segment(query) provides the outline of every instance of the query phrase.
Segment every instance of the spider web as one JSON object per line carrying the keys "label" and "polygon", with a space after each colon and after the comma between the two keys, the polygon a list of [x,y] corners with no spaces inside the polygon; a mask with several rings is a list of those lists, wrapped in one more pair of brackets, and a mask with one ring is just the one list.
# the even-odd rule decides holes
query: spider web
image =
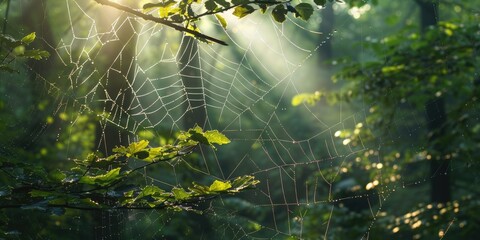
{"label": "spider web", "polygon": [[[226,31],[214,18],[201,19],[200,28],[206,33],[227,40],[230,46],[226,47],[213,44],[194,44],[191,38],[167,28],[97,4],[92,1],[63,0],[54,2],[62,13],[47,13],[66,24],[68,29],[55,31],[55,42],[46,42],[55,62],[64,67],[47,76],[39,72],[34,73],[43,83],[48,94],[56,97],[54,115],[59,115],[63,109],[70,108],[76,111],[69,124],[72,128],[78,125],[83,114],[97,119],[97,130],[102,132],[93,149],[108,152],[114,146],[145,138],[158,139],[153,145],[170,141],[176,132],[188,129],[195,122],[205,129],[216,129],[224,133],[233,142],[216,150],[202,146],[191,159],[180,159],[154,170],[144,169],[143,176],[145,184],[154,184],[167,188],[213,179],[230,180],[246,174],[255,176],[260,182],[256,189],[198,204],[205,214],[163,211],[117,211],[98,213],[92,227],[97,234],[109,239],[128,237],[168,239],[172,232],[180,233],[182,224],[191,225],[195,236],[203,238],[212,230],[219,239],[275,238],[302,237],[307,216],[318,215],[318,236],[327,237],[336,226],[334,220],[357,211],[337,212],[345,205],[359,205],[372,212],[363,224],[364,228],[358,238],[369,238],[370,229],[390,210],[389,199],[396,195],[409,194],[408,186],[425,184],[431,176],[425,175],[411,179],[399,175],[385,181],[381,176],[387,167],[383,164],[382,147],[384,143],[405,141],[392,125],[391,138],[365,142],[354,146],[338,138],[338,132],[347,129],[354,129],[368,117],[370,106],[362,105],[353,108],[345,103],[292,106],[290,101],[294,95],[313,89],[330,89],[329,80],[319,66],[318,51],[333,37],[341,37],[345,20],[337,20],[338,32],[318,33],[320,14],[316,12],[308,23],[290,18],[283,24],[276,23],[269,17],[257,13],[243,19],[227,18],[229,24]],[[359,154],[370,156],[372,164],[363,174],[379,177],[380,182],[351,182],[346,175],[355,172]],[[350,184],[363,189],[368,185],[377,191],[351,192],[335,198],[334,194]],[[82,215],[73,218],[70,224],[76,227],[65,230],[82,233],[82,227],[89,218]],[[423,131],[422,119],[417,120],[418,124],[408,129],[413,135]],[[396,120],[420,118],[413,112]],[[77,151],[67,150],[65,154],[70,159],[76,158]],[[422,153],[421,147],[411,146],[414,151]],[[45,124],[38,135],[49,129]],[[206,230],[194,225],[205,223]],[[444,225],[453,224],[454,219]]]}

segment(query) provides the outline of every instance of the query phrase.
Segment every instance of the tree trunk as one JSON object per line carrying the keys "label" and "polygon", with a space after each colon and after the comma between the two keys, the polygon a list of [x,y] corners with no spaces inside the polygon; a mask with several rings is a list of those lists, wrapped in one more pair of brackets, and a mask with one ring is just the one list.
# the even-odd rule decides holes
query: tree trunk
{"label": "tree trunk", "polygon": [[[436,97],[429,100],[426,105],[426,113],[427,127],[429,134],[429,141],[434,145],[432,146],[436,156],[432,157],[430,168],[432,180],[431,181],[431,201],[437,203],[444,203],[451,200],[450,179],[447,173],[449,165],[448,161],[444,156],[444,146],[438,144],[437,140],[445,136],[444,129],[447,119],[445,108],[445,102],[443,97]],[[420,8],[420,25],[422,33],[425,33],[429,27],[436,25],[438,21],[438,1],[426,0],[416,0]]]}
{"label": "tree trunk", "polygon": [[[207,117],[204,89],[204,84],[201,73],[200,57],[198,47],[198,40],[188,36],[182,36],[180,49],[178,53],[177,60],[179,63],[179,71],[185,91],[186,102],[183,109],[185,113],[183,117],[183,130],[187,130],[197,125],[203,128],[205,128]],[[200,233],[207,238],[213,236],[212,231],[214,229],[209,219],[205,215],[193,214],[188,214],[188,217],[191,221],[186,220],[185,223],[188,227]],[[177,175],[181,182],[191,182],[188,170],[181,173],[181,176]],[[209,151],[202,151],[201,158],[209,159]],[[197,148],[195,152],[200,152]],[[197,224],[191,224],[192,222]]]}
{"label": "tree trunk", "polygon": [[[38,0],[36,1],[32,1],[24,6],[22,6],[21,23],[26,29],[24,34],[28,34],[31,32],[36,32],[37,38],[30,47],[37,49],[44,49],[52,53],[48,60],[40,60],[28,59],[26,64],[29,71],[29,81],[33,102],[40,102],[46,99],[44,92],[38,90],[45,88],[43,78],[48,79],[51,72],[53,59],[56,58],[48,44],[53,44],[54,38],[51,26],[46,19],[48,19],[46,5],[46,0]],[[34,142],[32,142],[32,136],[35,136],[40,131],[42,131],[42,126],[45,120],[45,114],[33,114],[24,135],[18,139],[18,146],[21,146],[27,149],[31,149]],[[37,11],[31,11],[31,9],[37,9]],[[4,29],[8,29],[6,25]],[[15,4],[14,7],[18,5]]]}
{"label": "tree trunk", "polygon": [[179,70],[186,93],[186,104],[184,108],[185,116],[183,116],[184,122],[184,129],[187,130],[197,124],[203,128],[206,123],[207,114],[206,111],[206,104],[205,102],[203,81],[201,77],[200,60],[198,49],[197,41],[191,37],[183,37],[178,57],[179,65]]}
{"label": "tree trunk", "polygon": [[[135,21],[130,22],[125,16],[120,16],[118,20],[119,26],[115,26],[116,35],[117,39],[103,46],[98,56],[105,56],[105,59],[100,59],[98,64],[105,64],[98,68],[103,74],[101,80],[104,87],[100,93],[100,98],[105,100],[99,107],[104,111],[115,124],[105,121],[99,122],[96,129],[96,141],[102,154],[107,156],[112,154],[112,149],[120,145],[124,146],[129,144],[131,126],[126,123],[132,123],[131,114],[129,109],[133,100],[133,90],[131,87],[135,71],[136,38],[135,31]],[[101,239],[105,240],[122,238],[124,231],[124,225],[126,216],[124,211],[119,210],[117,211],[100,211],[95,213],[95,239]],[[106,19],[104,24],[109,24],[112,22]],[[112,26],[105,26],[106,30]],[[108,70],[103,72],[103,68]]]}

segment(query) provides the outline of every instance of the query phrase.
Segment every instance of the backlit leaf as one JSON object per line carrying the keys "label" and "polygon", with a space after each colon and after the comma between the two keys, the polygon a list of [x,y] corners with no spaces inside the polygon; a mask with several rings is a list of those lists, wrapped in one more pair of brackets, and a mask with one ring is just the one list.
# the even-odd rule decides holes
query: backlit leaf
{"label": "backlit leaf", "polygon": [[100,175],[88,176],[84,176],[80,178],[79,182],[82,183],[93,185],[107,186],[118,179],[120,175],[120,168],[116,168],[111,170],[105,174]]}
{"label": "backlit leaf", "polygon": [[238,192],[246,188],[253,187],[261,181],[257,180],[256,180],[254,176],[246,175],[247,176],[242,176],[237,178],[233,181],[232,186],[233,189],[229,190],[229,192]]}
{"label": "backlit leaf", "polygon": [[142,141],[131,143],[128,147],[128,152],[131,156],[132,155],[138,152],[143,150],[148,146],[149,142],[150,141],[144,140],[140,140]]}
{"label": "backlit leaf", "polygon": [[219,14],[215,14],[215,16],[224,29],[228,28],[227,27],[227,23],[225,19],[226,18],[224,18]]}
{"label": "backlit leaf", "polygon": [[305,103],[312,106],[316,104],[321,98],[322,97],[322,93],[318,91],[314,93],[303,93],[295,95],[292,99],[292,103],[291,101],[292,106],[297,106],[303,103]]}
{"label": "backlit leaf", "polygon": [[238,18],[242,18],[250,14],[256,10],[251,6],[249,5],[241,5],[243,6],[239,6],[234,9],[233,15],[237,16]]}
{"label": "backlit leaf", "polygon": [[167,17],[176,13],[179,12],[179,9],[173,6],[177,3],[173,1],[168,1],[158,8],[158,11],[160,18],[167,18]]}
{"label": "backlit leaf", "polygon": [[209,191],[216,192],[224,191],[230,189],[232,187],[231,183],[227,181],[225,182],[217,180],[216,180],[210,185],[209,190]]}
{"label": "backlit leaf", "polygon": [[182,188],[174,188],[173,187],[172,192],[176,200],[183,200],[187,199],[191,197],[191,194],[187,192]]}
{"label": "backlit leaf", "polygon": [[36,34],[37,33],[34,32],[30,33],[30,34],[26,36],[21,39],[21,42],[28,45],[29,44],[34,41],[36,37]]}
{"label": "backlit leaf", "polygon": [[205,132],[205,134],[204,135],[210,145],[215,144],[221,145],[230,143],[230,140],[223,134],[216,130],[212,130]]}
{"label": "backlit leaf", "polygon": [[165,191],[162,189],[156,186],[146,186],[140,193],[136,198],[137,199],[138,199],[150,196],[159,198]]}
{"label": "backlit leaf", "polygon": [[15,47],[12,52],[14,55],[19,56],[23,56],[25,52],[25,46],[21,45],[16,47]]}
{"label": "backlit leaf", "polygon": [[[196,126],[193,128],[188,130],[188,132],[183,132],[178,136],[178,140],[187,142],[190,141],[197,142],[202,144],[214,146],[212,145],[215,144],[221,145],[230,143],[230,140],[224,135],[216,130],[212,130],[204,132],[202,128],[198,126]],[[192,144],[188,144],[185,146],[189,146]]]}

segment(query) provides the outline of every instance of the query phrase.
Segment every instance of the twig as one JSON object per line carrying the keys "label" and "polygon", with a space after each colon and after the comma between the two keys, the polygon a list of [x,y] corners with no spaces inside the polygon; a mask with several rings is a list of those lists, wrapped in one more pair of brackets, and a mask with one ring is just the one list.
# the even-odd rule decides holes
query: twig
{"label": "twig", "polygon": [[203,38],[212,42],[214,42],[225,46],[229,45],[227,43],[223,41],[209,36],[198,32],[173,23],[164,19],[158,18],[151,15],[145,14],[141,12],[135,10],[129,7],[116,3],[112,2],[108,0],[95,0],[97,3],[115,8],[134,15],[144,19],[165,25],[179,31],[189,33],[195,36],[196,37]]}
{"label": "twig", "polygon": [[[226,7],[218,9],[211,11],[207,11],[198,15],[186,19],[187,21],[190,20],[196,20],[204,16],[217,14],[218,13],[222,13],[239,6],[247,5],[248,3],[239,3],[241,4],[235,4],[228,7]],[[249,3],[258,4],[262,4],[274,6],[275,5],[290,3],[293,0],[281,1],[266,1],[259,0],[250,2]]]}
{"label": "twig", "polygon": [[[160,162],[164,162],[175,159],[176,158],[184,156],[189,154],[190,152],[186,153],[183,154],[179,153],[178,153],[174,156],[159,160],[150,162],[150,163],[140,166],[128,171],[123,177],[123,178],[117,180],[107,185],[103,186],[98,186],[94,188],[85,190],[77,191],[70,191],[66,193],[78,194],[92,192],[111,188],[118,184],[122,182],[129,176],[133,173],[148,166],[160,163]],[[74,184],[80,183],[78,179]],[[84,174],[85,176],[88,171],[88,170],[87,170]]]}

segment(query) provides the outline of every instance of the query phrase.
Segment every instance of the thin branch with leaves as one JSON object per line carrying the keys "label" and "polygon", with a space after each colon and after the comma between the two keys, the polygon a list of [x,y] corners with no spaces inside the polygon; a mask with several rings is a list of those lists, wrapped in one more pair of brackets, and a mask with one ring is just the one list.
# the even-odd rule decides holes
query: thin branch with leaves
{"label": "thin branch with leaves", "polygon": [[119,4],[108,0],[95,0],[97,3],[115,8],[122,11],[126,12],[141,18],[147,20],[161,24],[172,28],[179,31],[191,34],[196,37],[205,39],[212,42],[227,46],[228,44],[225,42],[216,38],[203,34],[199,32],[176,24],[170,21],[152,16],[133,9],[124,5]]}

